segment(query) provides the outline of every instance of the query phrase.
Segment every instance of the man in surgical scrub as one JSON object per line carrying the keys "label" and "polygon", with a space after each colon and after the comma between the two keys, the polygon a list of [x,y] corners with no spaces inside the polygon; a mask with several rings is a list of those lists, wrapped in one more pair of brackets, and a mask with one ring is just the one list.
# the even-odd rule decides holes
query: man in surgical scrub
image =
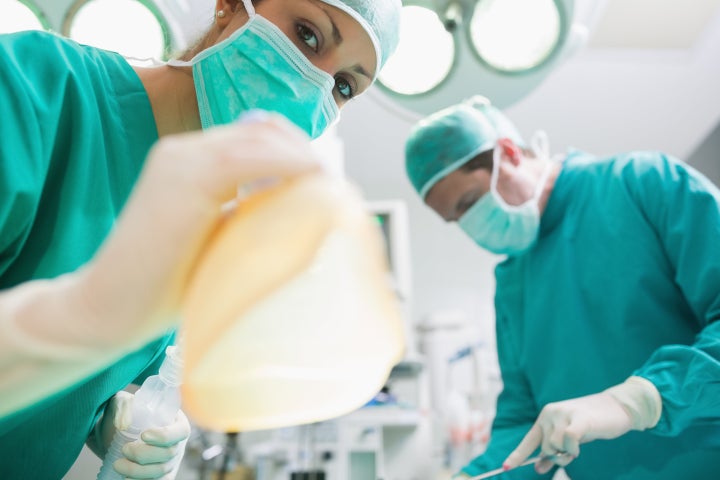
{"label": "man in surgical scrub", "polygon": [[[426,204],[448,222],[456,222],[480,247],[506,257],[496,268],[495,308],[498,354],[504,384],[487,452],[467,464],[457,476],[464,479],[502,466],[508,470],[501,478],[530,480],[549,473],[560,464],[573,479],[636,480],[717,479],[720,465],[720,192],[708,179],[683,162],[661,153],[639,151],[601,158],[575,150],[556,159],[549,156],[546,137],[537,134],[527,146],[509,120],[485,99],[475,98],[435,113],[416,124],[406,144],[406,167],[410,181]],[[544,458],[533,467],[519,465],[534,454]]]}

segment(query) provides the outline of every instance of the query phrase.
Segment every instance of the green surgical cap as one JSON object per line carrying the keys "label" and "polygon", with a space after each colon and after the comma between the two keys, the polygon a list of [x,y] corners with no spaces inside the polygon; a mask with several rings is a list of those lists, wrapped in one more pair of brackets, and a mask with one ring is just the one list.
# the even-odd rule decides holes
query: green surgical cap
{"label": "green surgical cap", "polygon": [[377,59],[377,67],[375,73],[375,78],[397,47],[399,40],[400,17],[402,5],[400,0],[320,0],[325,3],[341,9],[355,19],[364,29],[368,34],[374,46]]}
{"label": "green surgical cap", "polygon": [[516,128],[506,116],[483,97],[478,96],[439,111],[423,119],[414,126],[406,143],[406,172],[412,184],[423,200],[431,188],[440,180],[457,169],[482,152],[493,149],[500,138],[509,138],[519,146],[524,146],[524,142]]}

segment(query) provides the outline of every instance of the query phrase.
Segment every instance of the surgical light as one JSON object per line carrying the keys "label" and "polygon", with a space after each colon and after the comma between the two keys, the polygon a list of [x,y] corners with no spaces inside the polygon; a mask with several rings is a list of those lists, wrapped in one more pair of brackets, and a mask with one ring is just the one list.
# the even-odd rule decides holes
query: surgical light
{"label": "surgical light", "polygon": [[604,7],[606,0],[403,0],[400,46],[379,77],[379,89],[372,90],[370,97],[394,112],[412,118],[425,115],[478,94],[489,98],[496,107],[505,108],[522,99],[541,84],[552,71],[580,49],[585,44],[590,28]]}
{"label": "surgical light", "polygon": [[67,16],[63,32],[78,42],[117,52],[131,60],[158,59],[164,59],[168,39],[165,30],[161,24],[158,15],[147,6],[138,0],[92,0],[82,3]]}
{"label": "surgical light", "polygon": [[552,0],[480,0],[476,5],[471,19],[469,31],[472,45],[480,60],[489,66],[508,73],[518,73],[529,70],[538,66],[548,59],[558,46],[561,36],[562,19],[559,5]]}
{"label": "surgical light", "polygon": [[407,95],[412,95],[426,93],[436,87],[446,78],[454,63],[455,55],[455,47],[453,37],[444,27],[438,15],[433,11],[424,7],[411,5],[402,8],[400,41],[397,51],[389,60],[379,77],[383,85],[395,92]]}
{"label": "surgical light", "polygon": [[18,0],[0,0],[0,11],[2,11],[2,15],[0,15],[0,33],[9,33],[27,30],[44,30],[44,25],[30,6]]}

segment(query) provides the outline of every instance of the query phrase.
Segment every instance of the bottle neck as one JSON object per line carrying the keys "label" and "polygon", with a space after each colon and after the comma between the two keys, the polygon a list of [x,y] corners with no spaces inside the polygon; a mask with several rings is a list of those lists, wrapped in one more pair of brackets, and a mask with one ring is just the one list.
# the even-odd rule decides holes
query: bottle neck
{"label": "bottle neck", "polygon": [[174,346],[169,346],[166,350],[166,356],[159,370],[159,376],[162,381],[169,386],[176,387],[182,383],[182,369],[183,363],[178,348]]}

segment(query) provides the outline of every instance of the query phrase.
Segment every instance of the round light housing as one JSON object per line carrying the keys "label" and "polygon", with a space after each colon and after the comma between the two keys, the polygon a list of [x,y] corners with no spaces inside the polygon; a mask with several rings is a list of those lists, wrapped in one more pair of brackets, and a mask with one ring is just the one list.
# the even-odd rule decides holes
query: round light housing
{"label": "round light housing", "polygon": [[120,53],[130,60],[138,62],[149,59],[163,59],[167,48],[167,37],[158,17],[149,7],[137,0],[90,0],[79,5],[66,20],[65,25],[66,35],[81,43]]}
{"label": "round light housing", "polygon": [[44,25],[33,10],[26,4],[18,0],[0,0],[0,12],[3,12],[0,16],[0,33],[9,33],[27,30],[44,30]]}
{"label": "round light housing", "polygon": [[415,95],[429,92],[443,82],[453,67],[455,59],[455,44],[453,35],[445,29],[441,20],[435,12],[425,7],[410,5],[402,8],[400,32],[400,40],[397,50],[385,65],[378,78],[379,82],[386,88],[395,93],[406,95]]}
{"label": "round light housing", "polygon": [[512,73],[520,73],[536,68],[549,59],[559,46],[562,35],[564,21],[562,5],[556,0],[481,0],[476,4],[469,26],[471,43],[480,60],[490,67],[503,72]]}

